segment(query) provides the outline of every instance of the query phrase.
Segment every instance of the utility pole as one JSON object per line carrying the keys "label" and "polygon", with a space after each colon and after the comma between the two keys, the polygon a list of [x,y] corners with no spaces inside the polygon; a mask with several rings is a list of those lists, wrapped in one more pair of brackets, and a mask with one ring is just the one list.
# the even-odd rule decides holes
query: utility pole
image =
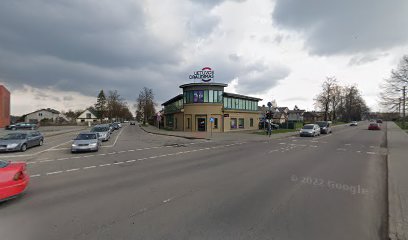
{"label": "utility pole", "polygon": [[402,106],[403,104],[402,108],[403,106],[403,117],[402,122],[402,126],[405,130],[405,120],[406,114],[405,116],[406,112],[405,113],[406,105],[406,86],[403,86],[403,101]]}

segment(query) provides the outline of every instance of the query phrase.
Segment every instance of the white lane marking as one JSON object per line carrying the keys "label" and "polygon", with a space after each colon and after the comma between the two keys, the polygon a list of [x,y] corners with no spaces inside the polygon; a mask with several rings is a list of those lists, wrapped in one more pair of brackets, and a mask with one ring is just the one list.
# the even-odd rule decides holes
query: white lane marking
{"label": "white lane marking", "polygon": [[55,159],[58,161],[68,160],[70,158],[58,158],[60,159]]}
{"label": "white lane marking", "polygon": [[346,149],[344,148],[337,148],[337,151],[346,151]]}
{"label": "white lane marking", "polygon": [[310,147],[317,148],[319,146],[315,145],[310,145]]}
{"label": "white lane marking", "polygon": [[368,146],[371,148],[376,148],[373,146]]}
{"label": "white lane marking", "polygon": [[173,198],[168,198],[170,199],[163,200],[163,203],[167,203],[171,201]]}
{"label": "white lane marking", "polygon": [[357,153],[361,153],[361,151],[356,151]]}
{"label": "white lane marking", "polygon": [[56,171],[54,172],[49,172],[45,174],[47,175],[52,175],[62,173],[62,171]]}
{"label": "white lane marking", "polygon": [[283,143],[278,143],[281,145],[285,145],[287,143],[281,142]]}
{"label": "white lane marking", "polygon": [[374,152],[366,152],[367,154],[371,154],[372,155],[377,153]]}
{"label": "white lane marking", "polygon": [[128,151],[126,151],[120,151],[117,153],[124,153]]}
{"label": "white lane marking", "polygon": [[70,159],[77,159],[82,158],[78,156],[77,157],[73,157]]}
{"label": "white lane marking", "polygon": [[278,150],[272,150],[268,153],[276,152],[280,151]]}
{"label": "white lane marking", "polygon": [[99,154],[99,156],[105,156],[107,154]]}
{"label": "white lane marking", "polygon": [[90,166],[86,167],[83,167],[84,170],[89,169],[96,168],[96,166]]}
{"label": "white lane marking", "polygon": [[[135,160],[130,160],[122,162],[117,162],[112,164],[108,163],[109,164],[102,164],[98,166],[100,167],[110,166],[115,165],[122,164],[126,162],[142,161],[148,159],[155,158],[159,158],[172,155],[184,154],[189,153],[194,151],[187,150],[189,151],[180,152],[169,154],[165,154],[157,156],[147,157]],[[75,168],[77,169],[67,169],[69,170],[50,172],[46,173],[46,175],[53,175],[65,172],[72,172],[81,170],[80,168]],[[96,164],[91,166],[83,167],[82,170],[90,169],[95,168],[97,168]],[[203,148],[201,149],[195,149],[198,151],[206,150],[210,148]],[[41,175],[42,174],[38,174],[36,175],[31,175],[35,177],[40,177]],[[172,199],[168,199],[169,202]],[[224,146],[218,146],[221,147],[226,147]]]}
{"label": "white lane marking", "polygon": [[127,160],[126,162],[128,163],[138,161],[136,160]]}
{"label": "white lane marking", "polygon": [[320,142],[316,140],[311,140],[310,142],[316,143]]}
{"label": "white lane marking", "polygon": [[102,146],[103,147],[107,148],[114,147],[116,144],[119,138],[123,131],[127,126],[123,126],[125,127],[122,127],[121,131],[120,131],[116,137],[116,138],[113,144],[112,145]]}
{"label": "white lane marking", "polygon": [[41,160],[43,161],[38,161],[42,163],[45,162],[50,162],[54,160]]}
{"label": "white lane marking", "polygon": [[349,143],[343,145],[347,146],[351,146],[351,144]]}
{"label": "white lane marking", "polygon": [[40,177],[42,175],[40,174],[36,174],[34,175],[30,175],[30,178]]}
{"label": "white lane marking", "polygon": [[136,150],[128,150],[128,152],[134,152]]}
{"label": "white lane marking", "polygon": [[111,166],[111,164],[109,163],[107,164],[102,164],[98,166],[100,167]]}
{"label": "white lane marking", "polygon": [[108,155],[112,155],[117,153],[115,152],[110,152],[112,153],[108,153]]}

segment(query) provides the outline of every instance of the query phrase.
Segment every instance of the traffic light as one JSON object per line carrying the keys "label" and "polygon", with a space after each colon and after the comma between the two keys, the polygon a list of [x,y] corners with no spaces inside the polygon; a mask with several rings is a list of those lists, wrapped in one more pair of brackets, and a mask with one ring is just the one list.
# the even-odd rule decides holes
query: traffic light
{"label": "traffic light", "polygon": [[267,111],[266,116],[267,119],[272,119],[272,112],[271,111]]}

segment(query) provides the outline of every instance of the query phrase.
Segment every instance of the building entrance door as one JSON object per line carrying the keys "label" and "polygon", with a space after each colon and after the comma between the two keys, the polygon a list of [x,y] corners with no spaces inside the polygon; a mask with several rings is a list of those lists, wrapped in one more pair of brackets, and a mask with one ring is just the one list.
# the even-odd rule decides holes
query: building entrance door
{"label": "building entrance door", "polygon": [[206,118],[197,118],[197,131],[206,131]]}

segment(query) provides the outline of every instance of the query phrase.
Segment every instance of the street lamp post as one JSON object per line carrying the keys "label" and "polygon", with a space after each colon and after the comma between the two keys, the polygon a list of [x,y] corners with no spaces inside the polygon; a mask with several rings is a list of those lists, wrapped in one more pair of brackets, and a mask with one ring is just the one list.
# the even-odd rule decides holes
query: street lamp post
{"label": "street lamp post", "polygon": [[402,108],[403,112],[402,127],[405,128],[405,120],[406,114],[405,116],[406,112],[405,113],[406,105],[406,86],[403,86],[403,97]]}

